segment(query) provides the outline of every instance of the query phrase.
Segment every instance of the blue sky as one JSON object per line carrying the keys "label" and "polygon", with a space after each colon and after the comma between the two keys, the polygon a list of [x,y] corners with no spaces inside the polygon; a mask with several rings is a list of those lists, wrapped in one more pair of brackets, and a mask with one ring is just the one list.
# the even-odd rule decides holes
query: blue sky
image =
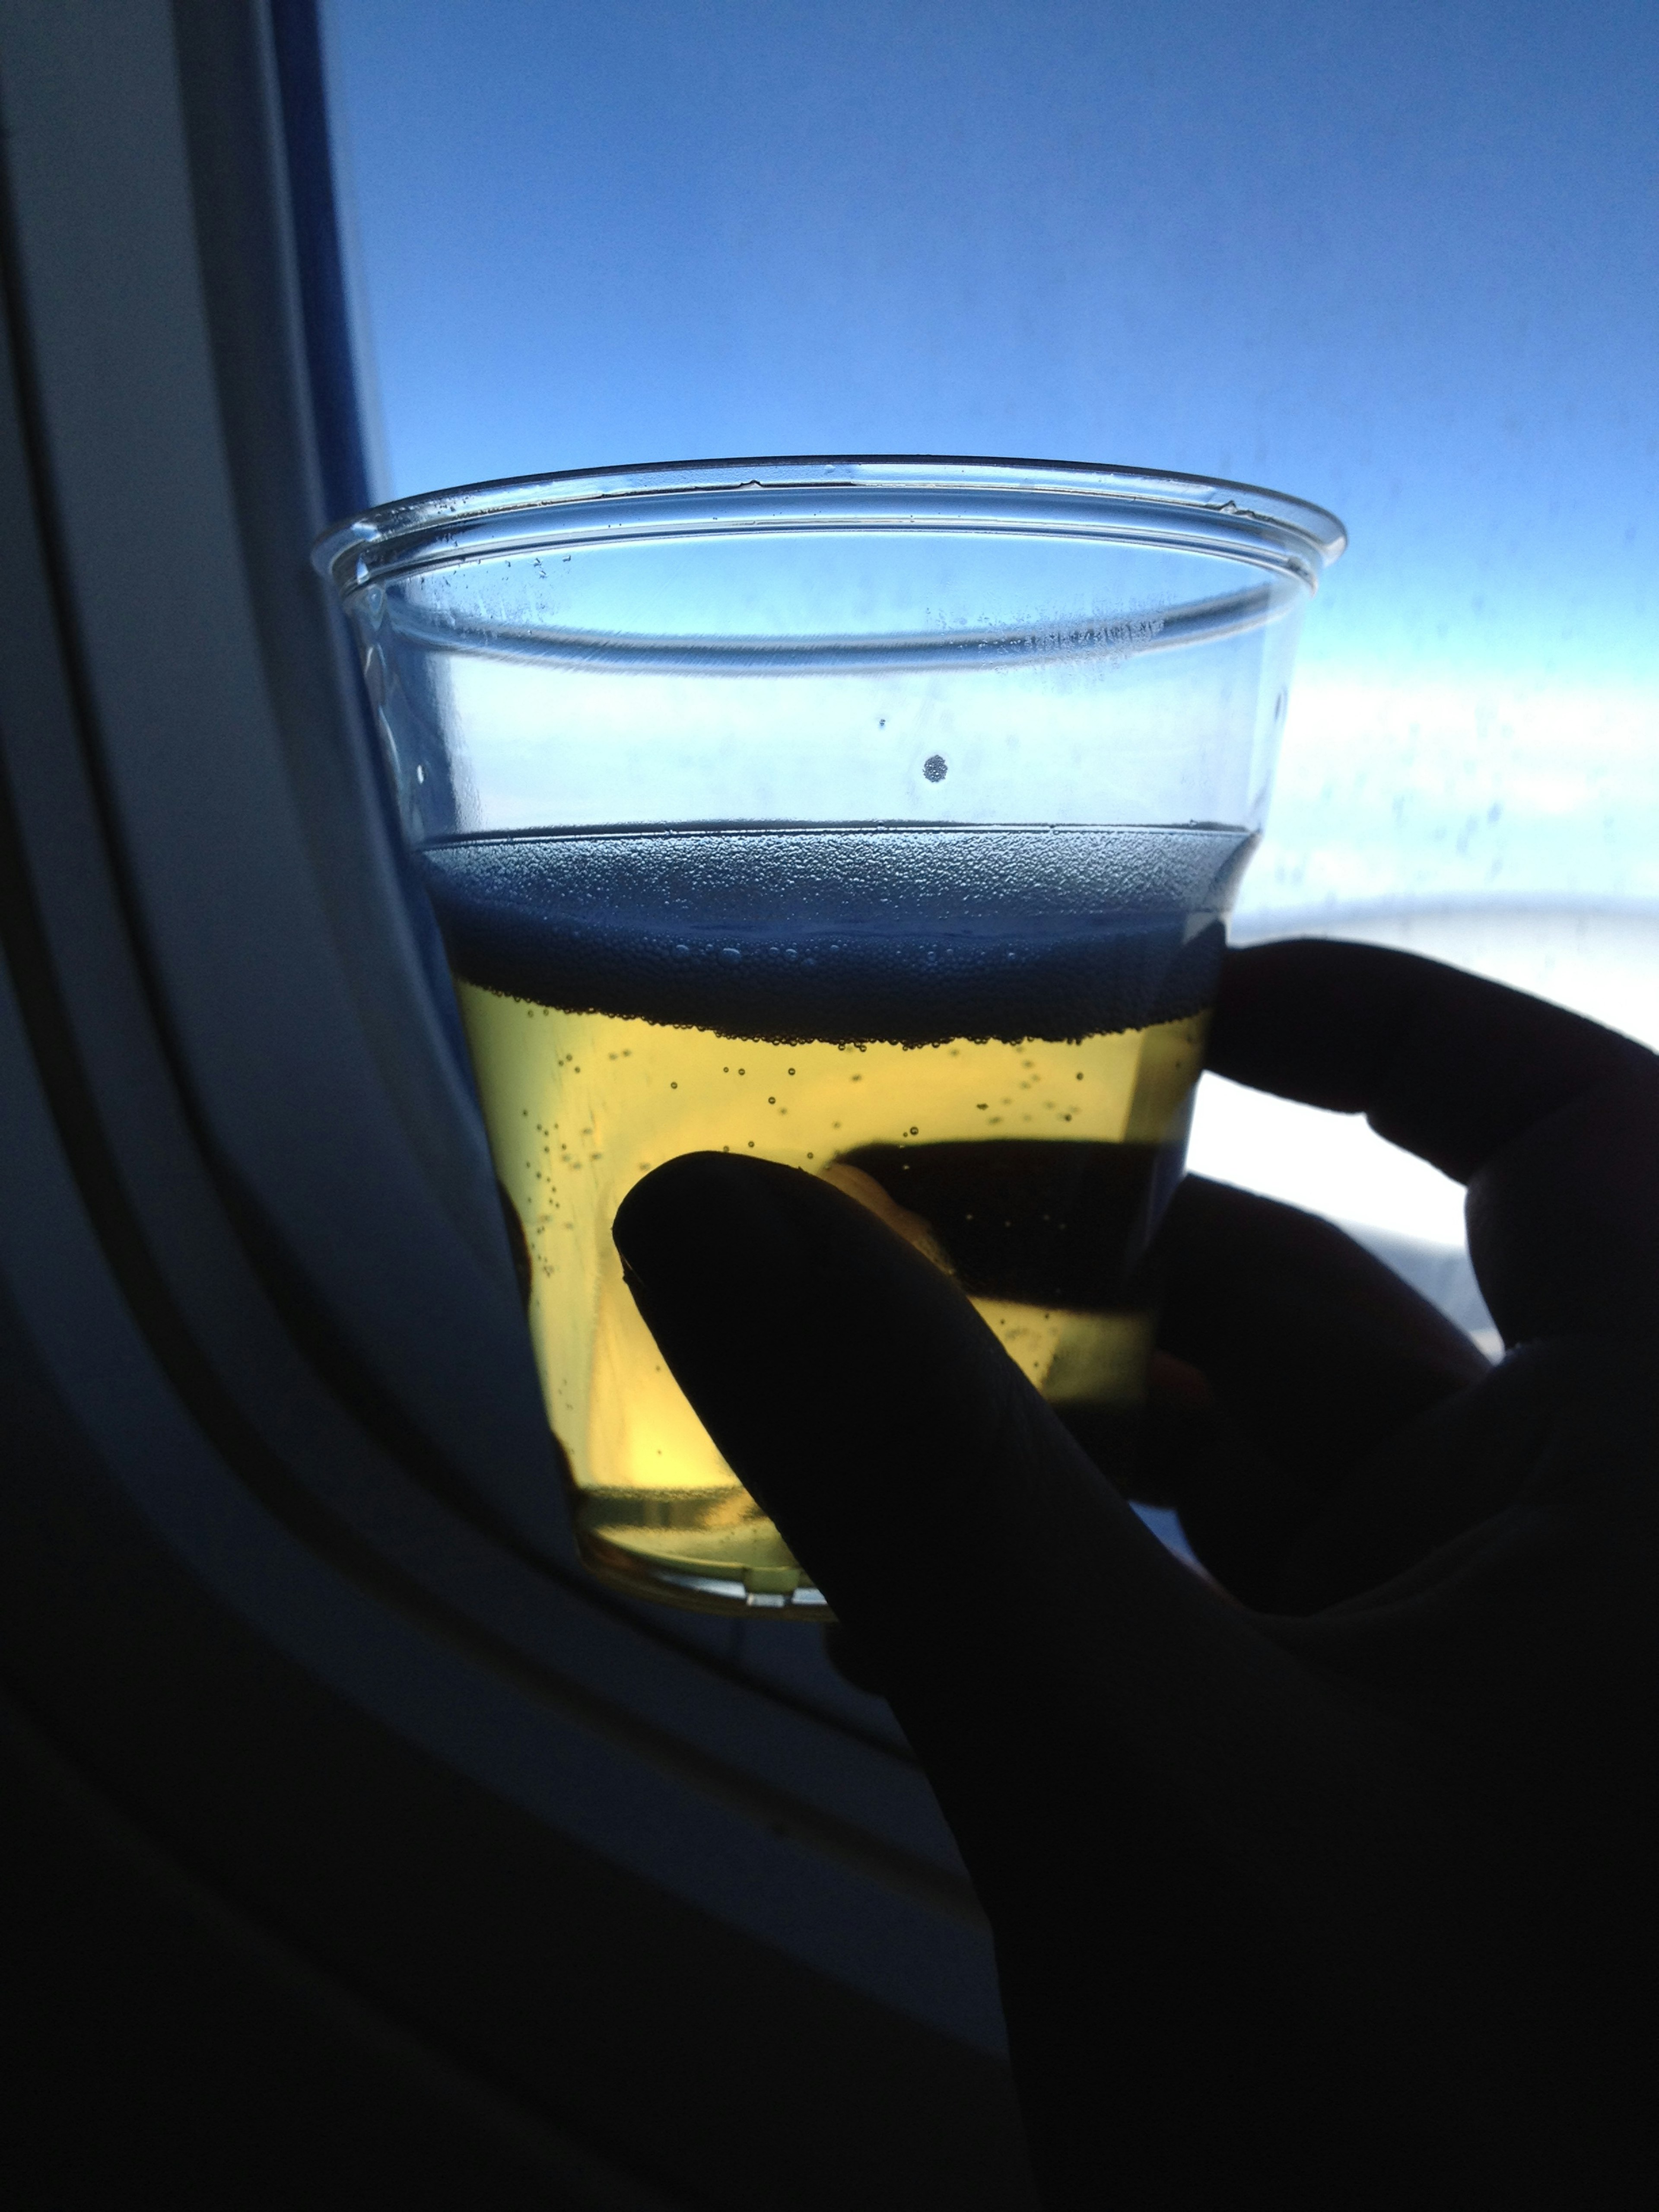
{"label": "blue sky", "polygon": [[1334,507],[1353,538],[1310,622],[1271,848],[1253,880],[1258,902],[1448,893],[1659,897],[1659,11],[1646,4],[1234,5],[1166,0],[1159,7],[942,0],[331,0],[335,87],[385,427],[389,493],[558,467],[732,453],[943,450],[1128,461],[1260,481]]}

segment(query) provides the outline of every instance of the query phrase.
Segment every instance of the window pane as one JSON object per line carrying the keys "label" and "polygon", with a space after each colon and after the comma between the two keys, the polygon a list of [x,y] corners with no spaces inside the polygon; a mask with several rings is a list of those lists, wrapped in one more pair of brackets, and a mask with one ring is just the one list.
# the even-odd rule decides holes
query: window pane
{"label": "window pane", "polygon": [[[1128,461],[1265,483],[1334,507],[1353,541],[1309,622],[1269,836],[1245,884],[1242,933],[1317,925],[1440,949],[1659,1037],[1659,628],[1654,517],[1659,472],[1659,198],[1651,137],[1659,13],[1627,0],[1580,12],[1534,0],[1373,7],[1065,4],[1065,0],[725,0],[716,8],[666,0],[332,0],[335,95],[356,204],[392,491],[602,463],[748,453],[936,451]],[[1295,1127],[1263,1109],[1223,1141],[1212,1098],[1194,1157],[1253,1180],[1438,1241],[1455,1232],[1455,1196],[1419,1177],[1409,1203],[1364,1148],[1322,1182]]]}

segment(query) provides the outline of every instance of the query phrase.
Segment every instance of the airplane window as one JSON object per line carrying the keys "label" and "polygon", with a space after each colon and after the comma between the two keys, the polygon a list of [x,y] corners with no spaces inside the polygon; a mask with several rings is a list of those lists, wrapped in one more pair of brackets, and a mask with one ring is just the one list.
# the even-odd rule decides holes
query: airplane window
{"label": "airplane window", "polygon": [[[0,9],[0,530],[8,573],[0,636],[0,1564],[8,1675],[0,1740],[12,1900],[3,1974],[33,2068],[15,2102],[46,2195],[120,2202],[154,2176],[167,2200],[356,2202],[386,2180],[404,2202],[828,2204],[872,2185],[882,2203],[1029,2202],[988,1929],[936,1802],[880,1704],[829,1673],[759,1685],[694,1617],[614,1603],[573,1565],[496,1189],[463,1073],[435,1020],[337,630],[306,554],[374,458],[349,396],[330,383],[320,115],[307,107],[307,0],[244,9],[183,0],[173,9]],[[841,2114],[835,2142],[798,2155],[823,2108]]]}
{"label": "airplane window", "polygon": [[[1150,10],[1065,3],[678,7],[629,0],[600,10],[514,0],[330,0],[337,156],[351,190],[360,318],[371,342],[388,495],[528,471],[701,455],[914,450],[1115,459],[1273,483],[1340,513],[1352,543],[1307,625],[1267,839],[1247,878],[1234,932],[1243,940],[1315,932],[1403,945],[1479,969],[1659,1043],[1659,637],[1650,515],[1659,481],[1659,308],[1646,95],[1659,36],[1652,10],[1625,3],[1577,17],[1553,4],[1243,12],[1196,0]],[[1191,1165],[1338,1217],[1494,1346],[1462,1249],[1460,1193],[1356,1125],[1210,1081],[1201,1088]]]}
{"label": "airplane window", "polygon": [[[1310,621],[1269,836],[1247,880],[1241,937],[1317,929],[1419,946],[1551,993],[1659,1043],[1658,648],[1649,520],[1659,466],[1649,101],[1659,25],[1628,0],[1574,16],[1536,2],[1382,10],[744,0],[703,9],[659,0],[307,0],[46,8],[0,2],[0,526],[8,580],[0,606],[0,1364],[4,1741],[56,1809],[35,1841],[65,1947],[28,1937],[67,2101],[34,2115],[52,2194],[74,2157],[106,2160],[88,2201],[122,2201],[217,2127],[221,2166],[332,2155],[362,2109],[369,2197],[374,2100],[396,2074],[408,2094],[382,2129],[415,2177],[406,2201],[465,2201],[486,2140],[533,2185],[491,2203],[1018,2205],[1029,2202],[988,1929],[939,1809],[883,1704],[832,1674],[815,1636],[614,1601],[574,1561],[490,1164],[365,744],[343,637],[305,560],[318,532],[364,500],[534,470],[734,453],[922,450],[1116,460],[1265,482],[1334,507],[1354,541]],[[1209,1084],[1193,1162],[1345,1219],[1479,1331],[1452,1189],[1352,1128]],[[264,1990],[264,2026],[222,1993]]]}

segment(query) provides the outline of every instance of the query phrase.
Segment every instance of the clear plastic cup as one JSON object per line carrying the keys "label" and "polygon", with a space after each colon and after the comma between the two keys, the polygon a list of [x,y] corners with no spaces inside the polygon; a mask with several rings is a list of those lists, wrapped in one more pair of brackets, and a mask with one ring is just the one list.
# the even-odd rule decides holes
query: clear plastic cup
{"label": "clear plastic cup", "polygon": [[1173,476],[1063,465],[907,459],[743,461],[611,471],[494,484],[395,503],[339,527],[316,551],[350,619],[406,832],[444,931],[526,1291],[528,1321],[585,1560],[627,1590],[706,1609],[824,1617],[821,1597],[720,1455],[661,1360],[623,1281],[610,1224],[631,1184],[668,1157],[702,1148],[767,1158],[827,1177],[949,1272],[1076,1432],[1109,1463],[1143,1390],[1152,1324],[1137,1264],[1178,1173],[1231,903],[1265,813],[1303,611],[1346,538],[1333,516],[1281,495]]}

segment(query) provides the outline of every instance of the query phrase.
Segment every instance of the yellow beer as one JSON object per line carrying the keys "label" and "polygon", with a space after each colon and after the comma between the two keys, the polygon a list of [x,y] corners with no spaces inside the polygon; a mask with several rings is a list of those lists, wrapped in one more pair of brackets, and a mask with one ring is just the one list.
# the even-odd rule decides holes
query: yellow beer
{"label": "yellow beer", "polygon": [[1024,1370],[1079,1431],[1135,1406],[1144,1384],[1152,1320],[1132,1276],[1179,1165],[1222,937],[1211,886],[1237,869],[1237,832],[925,832],[713,830],[463,841],[422,856],[445,928],[496,1170],[515,1220],[532,1339],[550,1422],[564,1453],[581,1554],[605,1580],[694,1607],[812,1613],[822,1602],[771,1522],[735,1479],[670,1373],[623,1283],[611,1225],[633,1183],[674,1156],[704,1149],[767,1158],[819,1175],[877,1212],[956,1279]]}
{"label": "yellow beer", "polygon": [[769,1158],[819,1174],[873,1209],[957,1279],[1033,1382],[1061,1404],[1123,1407],[1139,1400],[1149,1346],[1149,1316],[1121,1304],[1161,1161],[1179,1141],[1202,1049],[1201,1017],[1062,1042],[777,1043],[620,1016],[544,1007],[462,982],[461,1005],[499,1176],[521,1224],[530,1265],[529,1322],[550,1416],[571,1471],[579,1538],[589,1565],[611,1580],[661,1582],[714,1603],[710,1583],[738,1583],[747,1599],[795,1600],[805,1581],[775,1529],[735,1480],[668,1370],[624,1283],[610,1230],[621,1201],[638,1178],[675,1155],[704,1149]]}

